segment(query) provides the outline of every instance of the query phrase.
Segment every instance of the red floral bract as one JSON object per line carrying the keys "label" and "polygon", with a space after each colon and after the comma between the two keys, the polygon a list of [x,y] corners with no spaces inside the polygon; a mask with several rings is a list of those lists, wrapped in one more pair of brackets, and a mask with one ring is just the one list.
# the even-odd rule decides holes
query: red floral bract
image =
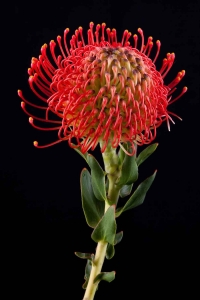
{"label": "red floral bract", "polygon": [[[121,42],[117,42],[117,34],[115,29],[105,29],[105,23],[97,26],[93,34],[94,25],[91,21],[88,33],[88,43],[85,45],[82,26],[76,30],[70,41],[70,50],[67,45],[66,39],[69,29],[65,29],[63,42],[58,35],[57,40],[60,55],[56,56],[55,41],[50,41],[50,51],[51,55],[47,55],[47,44],[42,45],[40,59],[32,58],[31,66],[28,70],[30,87],[37,97],[45,102],[46,106],[39,106],[26,100],[19,89],[18,93],[22,100],[22,109],[30,116],[29,121],[36,128],[43,130],[58,130],[58,140],[48,145],[40,146],[34,141],[34,145],[39,148],[44,148],[67,139],[71,147],[79,147],[83,154],[90,149],[94,150],[99,142],[104,142],[101,151],[104,152],[109,141],[114,149],[124,142],[128,142],[139,145],[148,144],[156,137],[156,128],[166,121],[170,129],[169,121],[173,121],[170,115],[178,116],[168,110],[168,105],[179,99],[188,88],[184,87],[180,95],[172,100],[172,93],[176,90],[176,86],[185,75],[185,71],[179,72],[174,80],[166,86],[163,80],[171,68],[175,58],[174,53],[168,53],[161,68],[158,72],[154,64],[159,54],[161,43],[157,41],[157,52],[152,61],[149,57],[153,46],[152,37],[149,37],[144,46],[144,38],[142,29],[138,29],[141,39],[140,51],[137,47],[138,36],[133,34],[133,47],[129,41],[132,34],[125,29]],[[46,111],[44,119],[31,115],[26,109],[25,104]],[[33,119],[58,125],[49,128],[36,126]],[[59,117],[57,121],[49,119],[50,111]],[[107,40],[104,35],[106,30]]]}

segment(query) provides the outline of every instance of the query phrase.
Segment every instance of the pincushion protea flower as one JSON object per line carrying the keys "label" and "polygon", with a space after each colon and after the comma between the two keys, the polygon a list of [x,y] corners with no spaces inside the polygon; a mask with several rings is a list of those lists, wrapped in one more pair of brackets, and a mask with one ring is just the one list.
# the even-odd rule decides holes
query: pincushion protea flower
{"label": "pincushion protea flower", "polygon": [[[19,89],[18,93],[22,100],[22,109],[30,116],[29,120],[33,127],[43,130],[58,130],[58,140],[48,145],[39,146],[38,142],[34,142],[35,147],[42,148],[67,140],[71,147],[78,147],[84,153],[95,148],[100,141],[102,145],[101,152],[105,151],[109,141],[114,149],[125,142],[132,143],[133,150],[129,155],[134,155],[134,144],[142,145],[151,143],[156,136],[156,128],[166,121],[170,129],[170,121],[174,122],[171,116],[179,117],[168,110],[168,105],[180,98],[187,90],[186,86],[176,98],[172,99],[172,94],[176,90],[176,86],[185,75],[185,71],[181,71],[171,83],[165,85],[163,80],[171,68],[175,58],[175,53],[168,53],[159,71],[156,68],[155,63],[159,54],[161,45],[160,41],[156,41],[157,49],[155,56],[150,60],[151,51],[153,46],[152,37],[148,38],[144,45],[143,29],[138,29],[141,39],[141,44],[138,49],[138,38],[137,34],[132,35],[128,30],[124,31],[121,41],[118,41],[116,30],[107,28],[105,23],[96,26],[95,33],[93,21],[87,33],[88,40],[85,44],[82,26],[76,30],[70,41],[69,49],[66,40],[69,29],[64,30],[64,38],[57,36],[57,46],[61,55],[56,55],[57,50],[55,41],[50,41],[50,53],[47,54],[47,44],[42,45],[40,59],[32,58],[31,66],[28,70],[30,87],[37,97],[44,102],[46,106],[39,106],[26,100]],[[25,104],[46,111],[44,119],[31,115],[26,109]],[[36,126],[34,120],[57,125],[49,128]],[[52,111],[58,118],[58,120],[51,120],[48,115]],[[133,47],[129,40],[133,36]]]}

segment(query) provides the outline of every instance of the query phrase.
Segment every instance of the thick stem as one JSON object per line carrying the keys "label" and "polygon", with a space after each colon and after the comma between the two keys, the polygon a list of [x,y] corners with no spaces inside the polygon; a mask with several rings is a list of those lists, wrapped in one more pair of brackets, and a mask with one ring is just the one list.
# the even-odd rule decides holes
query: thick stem
{"label": "thick stem", "polygon": [[[119,166],[119,159],[117,154],[116,153],[116,149],[112,148],[112,146],[108,143],[107,147],[104,152],[105,153],[102,153],[106,173],[112,175],[117,175]],[[102,142],[100,142],[100,146],[102,146]]]}
{"label": "thick stem", "polygon": [[119,158],[117,154],[116,153],[116,149],[112,148],[112,147],[109,143],[108,145],[103,154],[102,154],[105,167],[105,170],[107,174],[107,177],[109,181],[108,196],[107,194],[108,201],[110,205],[117,205],[118,200],[119,196],[119,189],[115,183],[120,175],[119,160]]}
{"label": "thick stem", "polygon": [[96,251],[95,258],[92,264],[92,267],[88,284],[86,290],[83,300],[93,300],[98,284],[98,282],[94,283],[94,280],[97,275],[101,272],[101,269],[105,258],[107,246],[107,243],[100,241],[97,246]]}
{"label": "thick stem", "polygon": [[[105,201],[105,213],[110,206],[110,205],[117,204],[117,203],[119,196],[119,190],[115,187],[115,182],[119,175],[118,168],[118,157],[116,154],[116,150],[109,146],[103,154],[103,157],[105,168],[109,182],[108,194],[107,196],[109,203]],[[104,260],[106,255],[107,243],[103,241],[100,241],[97,245],[95,257],[92,263],[92,267],[89,280],[88,283],[83,300],[93,300],[94,298],[98,283],[94,283],[94,280],[96,277],[101,271]]]}
{"label": "thick stem", "polygon": [[109,184],[108,193],[107,197],[110,205],[117,205],[118,200],[119,196],[119,190],[115,184],[116,180],[118,177],[119,176],[109,175],[108,174]]}
{"label": "thick stem", "polygon": [[[99,242],[98,242],[95,255],[95,258],[92,263],[92,267],[88,283],[83,300],[93,300],[98,284],[98,282],[94,284],[94,280],[96,277],[101,271],[103,263],[105,258],[107,246],[107,243],[102,241],[101,241]],[[105,204],[105,213],[110,206],[106,201]]]}

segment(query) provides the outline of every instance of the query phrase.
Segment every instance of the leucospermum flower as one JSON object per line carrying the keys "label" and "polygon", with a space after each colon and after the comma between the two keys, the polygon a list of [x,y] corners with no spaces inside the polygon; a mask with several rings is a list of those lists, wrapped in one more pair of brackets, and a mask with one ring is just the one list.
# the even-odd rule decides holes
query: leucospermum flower
{"label": "leucospermum flower", "polygon": [[[69,29],[65,29],[63,39],[58,35],[57,43],[51,40],[49,50],[46,43],[42,46],[39,58],[32,58],[31,66],[28,70],[30,88],[45,105],[39,106],[26,100],[19,89],[18,93],[23,101],[21,105],[24,111],[30,116],[29,120],[33,127],[43,130],[58,130],[58,140],[50,144],[41,146],[34,142],[35,147],[42,148],[67,140],[71,147],[79,147],[83,153],[94,149],[101,140],[103,145],[100,151],[104,152],[109,141],[114,149],[126,142],[130,142],[133,147],[132,155],[134,151],[134,144],[142,145],[151,143],[156,138],[156,130],[165,120],[170,129],[170,121],[174,123],[172,116],[179,117],[168,110],[168,106],[179,98],[187,91],[185,86],[179,96],[173,99],[172,94],[176,90],[176,86],[185,75],[185,71],[181,71],[171,83],[165,85],[163,80],[173,65],[175,57],[175,53],[168,53],[162,64],[161,68],[157,70],[155,64],[159,54],[161,45],[160,40],[156,41],[156,53],[152,59],[150,57],[153,46],[153,38],[149,37],[145,43],[142,29],[138,29],[141,42],[138,48],[138,35],[133,35],[128,30],[124,31],[121,41],[118,41],[116,29],[106,29],[106,24],[98,25],[94,31],[94,22],[91,22],[87,34],[87,44],[84,39],[82,26],[78,28],[72,36],[68,48],[67,38]],[[26,107],[28,105],[45,111],[44,118],[40,118],[29,113]],[[50,127],[41,127],[35,124],[35,120],[51,124]],[[59,120],[49,118],[51,113],[57,116]],[[55,54],[60,51],[59,55]]]}

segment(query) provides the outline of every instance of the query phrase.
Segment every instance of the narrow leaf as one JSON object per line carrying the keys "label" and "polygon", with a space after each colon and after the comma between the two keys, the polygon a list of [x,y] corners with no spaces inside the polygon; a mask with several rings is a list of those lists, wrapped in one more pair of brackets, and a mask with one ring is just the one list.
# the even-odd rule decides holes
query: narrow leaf
{"label": "narrow leaf", "polygon": [[122,186],[122,188],[120,190],[120,197],[123,198],[129,195],[131,192],[133,185],[134,184],[129,184],[131,185],[126,185]]}
{"label": "narrow leaf", "polygon": [[91,271],[92,265],[92,264],[91,260],[87,260],[86,266],[85,269],[85,274],[84,279],[87,280],[89,279]]}
{"label": "narrow leaf", "polygon": [[94,241],[97,242],[102,241],[107,242],[113,245],[114,243],[115,236],[116,232],[115,210],[115,206],[110,206],[105,213],[102,218],[93,231],[91,236]]}
{"label": "narrow leaf", "polygon": [[104,213],[104,203],[98,200],[95,196],[92,187],[91,180],[91,176],[88,170],[87,169],[83,169],[81,173],[81,177],[80,181],[81,183],[81,187],[82,205],[87,224],[94,229],[96,225],[97,225]]}
{"label": "narrow leaf", "polygon": [[[118,182],[117,181],[117,185],[122,187],[124,185],[129,185],[133,183],[137,180],[138,176],[138,167],[136,161],[135,155],[131,156],[127,155],[125,155],[124,162],[123,162],[121,171],[121,175]],[[130,151],[130,147],[129,146],[127,150]]]}
{"label": "narrow leaf", "polygon": [[95,283],[102,280],[109,282],[113,281],[115,278],[115,276],[116,272],[114,271],[110,272],[103,272],[97,275],[95,279],[94,278],[94,283]]}
{"label": "narrow leaf", "polygon": [[105,173],[95,158],[90,154],[88,154],[87,159],[87,161],[91,169],[92,185],[94,193],[97,199],[104,201],[106,200],[106,196],[105,177]]}
{"label": "narrow leaf", "polygon": [[149,177],[140,184],[132,195],[128,200],[124,206],[125,207],[118,208],[116,211],[116,217],[117,217],[122,214],[121,213],[125,211],[136,207],[142,204],[144,201],[146,194],[149,189],[155,178],[157,170],[156,172],[155,170],[154,174]]}
{"label": "narrow leaf", "polygon": [[114,255],[115,254],[115,250],[114,246],[115,245],[119,243],[122,239],[123,235],[123,231],[120,232],[115,235],[114,244],[114,245],[109,244],[108,244],[106,253],[106,257],[107,259],[111,259]]}
{"label": "narrow leaf", "polygon": [[[121,165],[122,165],[125,157],[125,153],[121,147],[120,148],[118,154],[119,160]],[[126,143],[125,145],[124,143],[123,145],[126,150],[127,146]]]}
{"label": "narrow leaf", "polygon": [[114,245],[108,244],[106,252],[106,258],[109,259],[110,259],[114,256],[115,252]]}
{"label": "narrow leaf", "polygon": [[[87,287],[90,275],[92,266],[92,262],[89,260],[88,259],[85,270],[85,275],[84,277],[85,281],[83,285],[82,286],[83,289],[86,289]],[[95,290],[98,290],[98,286],[97,289]]]}
{"label": "narrow leaf", "polygon": [[139,164],[140,165],[155,151],[158,145],[158,143],[153,143],[155,144],[152,144],[147,147],[140,153],[136,159],[136,162],[139,168]]}
{"label": "narrow leaf", "polygon": [[117,233],[115,237],[114,245],[118,244],[120,241],[121,243],[121,241],[123,237],[123,231],[122,231],[118,233]]}
{"label": "narrow leaf", "polygon": [[87,288],[88,280],[86,280],[82,286],[83,289],[86,289]]}
{"label": "narrow leaf", "polygon": [[88,253],[75,252],[75,255],[80,258],[85,259],[93,260],[94,258],[94,254]]}

